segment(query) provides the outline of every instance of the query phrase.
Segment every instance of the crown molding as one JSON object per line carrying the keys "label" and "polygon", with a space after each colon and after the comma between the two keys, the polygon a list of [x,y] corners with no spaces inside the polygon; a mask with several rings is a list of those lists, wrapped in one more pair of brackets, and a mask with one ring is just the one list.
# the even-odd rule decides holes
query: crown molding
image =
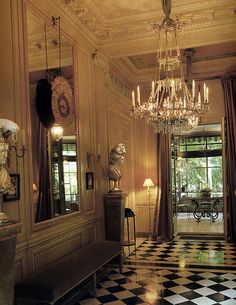
{"label": "crown molding", "polygon": [[[236,54],[232,53],[232,54],[224,56],[218,56],[203,58],[192,63],[192,68],[193,78],[198,79],[212,77],[217,77],[223,74],[228,71],[231,67],[236,66]],[[113,60],[113,63],[120,72],[122,76],[122,74],[130,81],[131,87],[135,87],[138,83],[142,88],[151,88],[151,81],[153,80],[155,73],[155,68],[145,69],[139,69],[135,68],[133,64],[126,58],[122,58]],[[185,72],[187,70],[185,61],[183,61],[183,68]]]}
{"label": "crown molding", "polygon": [[[78,0],[54,0],[73,20],[76,23],[82,27],[91,38],[102,45],[117,41],[122,41],[152,37],[153,35],[152,27],[155,21],[160,23],[163,18],[163,14],[160,8],[153,12],[141,13],[135,14],[128,16],[124,16],[108,19],[92,1]],[[172,12],[173,12],[172,18],[178,17],[184,25],[184,30],[196,30],[200,28],[208,29],[206,28],[218,25],[217,26],[227,23],[233,23],[235,20],[235,9],[232,1],[227,2],[220,0],[214,0],[198,3],[185,1],[184,5],[179,5],[173,6]]]}

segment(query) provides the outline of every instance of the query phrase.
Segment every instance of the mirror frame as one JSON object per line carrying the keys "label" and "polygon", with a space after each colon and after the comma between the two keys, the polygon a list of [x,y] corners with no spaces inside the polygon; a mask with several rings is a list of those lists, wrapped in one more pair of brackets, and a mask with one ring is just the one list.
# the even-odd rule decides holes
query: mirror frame
{"label": "mirror frame", "polygon": [[78,82],[78,78],[77,67],[78,67],[76,53],[77,55],[77,44],[68,33],[65,32],[62,25],[60,29],[61,33],[66,39],[72,47],[72,56],[73,86],[74,108],[75,125],[76,147],[77,155],[76,159],[77,165],[77,169],[78,197],[78,203],[79,207],[77,211],[56,217],[51,218],[40,222],[35,222],[34,216],[33,193],[33,187],[32,189],[33,182],[32,159],[32,143],[31,139],[32,135],[31,125],[30,121],[31,117],[30,112],[30,93],[28,57],[27,14],[28,11],[36,17],[42,20],[47,25],[52,25],[52,20],[48,17],[26,0],[23,5],[23,30],[24,36],[25,58],[25,74],[26,86],[25,86],[27,101],[26,100],[27,115],[28,129],[29,133],[27,135],[28,139],[27,139],[29,147],[29,154],[27,162],[29,178],[26,183],[28,188],[29,194],[26,198],[31,204],[30,214],[32,231],[36,231],[45,228],[53,226],[60,223],[78,218],[81,213],[82,192],[81,181],[81,166],[80,161],[79,130],[79,118],[78,114],[79,110],[78,103],[75,102],[78,101],[78,90],[77,86]]}

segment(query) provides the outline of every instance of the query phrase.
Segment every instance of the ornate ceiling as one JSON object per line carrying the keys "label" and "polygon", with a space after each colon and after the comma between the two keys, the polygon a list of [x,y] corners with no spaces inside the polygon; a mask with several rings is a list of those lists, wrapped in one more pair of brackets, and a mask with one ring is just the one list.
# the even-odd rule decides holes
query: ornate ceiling
{"label": "ornate ceiling", "polygon": [[[83,28],[84,32],[98,45],[98,49],[114,59],[117,64],[130,80],[137,79],[141,81],[149,78],[149,72],[153,74],[153,69],[155,65],[155,54],[157,47],[157,43],[156,38],[153,33],[153,26],[154,22],[161,23],[164,17],[161,4],[161,0],[138,0],[134,1],[120,0],[54,0],[76,24]],[[236,33],[235,29],[236,21],[236,17],[235,0],[172,0],[172,8],[171,17],[174,18],[178,17],[183,24],[183,31],[178,35],[181,49],[191,48],[195,49],[193,61],[198,62],[208,61],[206,65],[210,68],[214,67],[213,73],[220,73],[223,64],[224,68],[236,63],[235,57],[236,53]],[[198,72],[201,67],[201,63],[195,65]],[[217,61],[212,65],[212,60]]]}
{"label": "ornate ceiling", "polygon": [[[95,44],[98,50],[109,56],[120,68],[127,76],[131,80],[137,77],[141,80],[148,79],[148,74],[152,72],[155,65],[155,54],[157,46],[157,42],[152,30],[154,22],[161,23],[164,16],[161,5],[161,0],[137,0],[133,1],[121,0],[52,0],[73,22],[75,26],[81,29]],[[181,49],[191,48],[195,49],[193,60],[196,70],[201,69],[202,62],[207,61],[206,66],[213,68],[219,73],[220,69],[219,65],[230,66],[236,63],[235,57],[236,53],[236,33],[235,29],[236,21],[235,14],[236,16],[235,0],[172,0],[172,8],[171,17],[174,18],[178,17],[183,24],[183,30],[179,35],[179,41]]]}

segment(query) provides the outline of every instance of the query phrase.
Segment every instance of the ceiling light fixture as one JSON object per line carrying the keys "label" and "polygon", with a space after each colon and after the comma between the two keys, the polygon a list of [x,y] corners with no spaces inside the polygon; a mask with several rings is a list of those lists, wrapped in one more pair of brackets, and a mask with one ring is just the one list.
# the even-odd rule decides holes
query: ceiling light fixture
{"label": "ceiling light fixture", "polygon": [[170,18],[171,8],[171,0],[162,0],[162,7],[165,16],[161,25],[155,23],[153,28],[157,35],[158,46],[157,55],[155,79],[152,83],[150,96],[147,102],[141,103],[139,85],[137,88],[137,99],[135,99],[135,94],[132,90],[132,108],[130,112],[131,116],[137,119],[145,119],[145,121],[153,126],[156,132],[160,132],[174,134],[187,133],[197,126],[199,118],[210,109],[209,100],[209,90],[205,83],[203,87],[203,99],[200,86],[197,87],[193,79],[190,91],[185,82],[184,77],[183,68],[181,60],[181,54],[177,38],[177,31],[182,27],[178,18],[174,20]]}

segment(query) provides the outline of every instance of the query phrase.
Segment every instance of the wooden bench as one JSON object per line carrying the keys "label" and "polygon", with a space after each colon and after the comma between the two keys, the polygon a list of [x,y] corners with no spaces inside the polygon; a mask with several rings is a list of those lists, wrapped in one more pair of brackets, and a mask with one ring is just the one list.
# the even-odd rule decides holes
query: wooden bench
{"label": "wooden bench", "polygon": [[63,304],[67,304],[67,294],[70,298],[72,291],[77,289],[81,283],[92,276],[96,277],[96,272],[115,258],[119,258],[119,263],[121,263],[122,246],[120,242],[112,241],[99,241],[80,249],[65,256],[43,269],[37,271],[21,282],[15,285],[15,305],[35,305],[52,304],[56,305]]}

